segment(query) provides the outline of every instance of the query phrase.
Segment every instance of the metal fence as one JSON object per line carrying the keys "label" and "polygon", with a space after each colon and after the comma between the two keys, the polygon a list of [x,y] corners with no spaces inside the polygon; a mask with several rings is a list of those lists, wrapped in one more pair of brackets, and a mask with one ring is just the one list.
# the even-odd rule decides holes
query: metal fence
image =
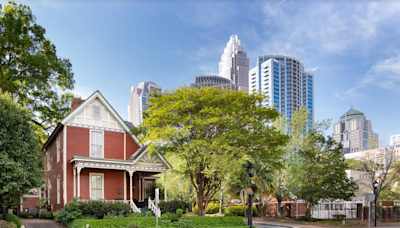
{"label": "metal fence", "polygon": [[357,218],[357,205],[361,203],[362,205],[362,202],[320,202],[314,209],[312,215],[313,218],[322,219],[334,219],[334,215],[343,214],[341,215],[346,215],[346,218]]}

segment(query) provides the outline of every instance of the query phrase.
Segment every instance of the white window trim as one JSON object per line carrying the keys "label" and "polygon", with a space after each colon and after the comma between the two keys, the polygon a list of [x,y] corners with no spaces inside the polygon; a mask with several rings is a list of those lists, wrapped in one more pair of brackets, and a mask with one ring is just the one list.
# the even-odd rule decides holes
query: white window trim
{"label": "white window trim", "polygon": [[57,163],[61,162],[60,161],[60,155],[61,147],[60,143],[61,145],[60,140],[60,136],[58,133],[56,141],[57,155]]}
{"label": "white window trim", "polygon": [[57,177],[57,204],[60,204],[61,202],[61,178],[59,174]]}
{"label": "white window trim", "polygon": [[105,180],[104,175],[104,173],[89,173],[89,198],[92,199],[91,193],[92,191],[91,183],[92,181],[92,177],[93,175],[98,176],[102,176],[102,199],[104,199],[104,191],[105,193],[104,184]]}
{"label": "white window trim", "polygon": [[[103,107],[100,106],[92,105],[92,118],[95,120],[101,120],[101,108]],[[96,118],[94,114],[94,110],[95,108],[99,108],[100,118]]]}
{"label": "white window trim", "polygon": [[94,130],[90,129],[89,140],[89,157],[93,157],[91,155],[92,148],[91,150],[92,146],[91,140],[92,138],[92,132],[101,132],[102,134],[102,157],[100,158],[104,158],[104,144],[105,146],[104,137],[104,133],[105,135],[104,131],[98,130]]}

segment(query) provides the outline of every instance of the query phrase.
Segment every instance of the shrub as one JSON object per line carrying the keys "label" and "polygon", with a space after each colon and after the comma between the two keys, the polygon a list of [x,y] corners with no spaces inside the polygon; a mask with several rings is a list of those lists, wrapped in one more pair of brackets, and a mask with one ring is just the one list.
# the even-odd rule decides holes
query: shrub
{"label": "shrub", "polygon": [[177,208],[176,213],[178,216],[182,216],[183,212],[183,210],[182,209],[178,209]]}
{"label": "shrub", "polygon": [[[218,203],[209,203],[207,206],[206,210],[206,214],[215,214],[219,212],[219,210],[220,204]],[[198,206],[197,204],[194,208],[194,214],[198,214],[198,207],[196,206]],[[224,210],[224,207],[222,207],[222,210]]]}
{"label": "shrub", "polygon": [[232,213],[228,213],[223,216],[225,217],[232,217],[236,216]]}
{"label": "shrub", "polygon": [[140,226],[140,222],[136,221],[132,221],[126,226],[129,228],[139,228]]}
{"label": "shrub", "polygon": [[161,215],[161,220],[169,220],[169,217],[167,213],[165,213]]}
{"label": "shrub", "polygon": [[[242,206],[231,206],[225,209],[225,214],[231,213],[235,215],[236,216],[244,216],[244,207]],[[253,216],[257,216],[258,214],[258,210],[254,205],[253,207]],[[246,210],[248,211],[248,206],[246,206]]]}
{"label": "shrub", "polygon": [[0,227],[3,228],[17,228],[17,225],[13,222],[9,222],[2,220],[0,220]]}
{"label": "shrub", "polygon": [[15,223],[17,226],[17,228],[19,228],[23,225],[22,224],[20,220],[16,215],[9,213],[5,216],[5,219],[6,221]]}
{"label": "shrub", "polygon": [[132,213],[128,216],[131,217],[144,217],[142,213],[140,212],[135,212],[133,213]]}
{"label": "shrub", "polygon": [[346,219],[346,215],[342,214],[337,214],[332,216],[334,217],[332,218],[339,220],[345,220]]}
{"label": "shrub", "polygon": [[21,212],[21,217],[24,218],[28,218],[30,216],[35,217],[35,214],[26,212]]}
{"label": "shrub", "polygon": [[43,213],[39,215],[40,219],[53,219],[53,214],[50,212],[46,212],[48,213]]}
{"label": "shrub", "polygon": [[124,200],[124,198],[122,197],[116,197],[116,200]]}
{"label": "shrub", "polygon": [[100,201],[90,201],[86,203],[81,202],[78,207],[82,210],[82,215],[85,216],[95,217],[99,219],[101,219],[105,217],[108,213],[118,215],[118,217],[124,217],[128,216],[131,210],[130,205],[122,202],[111,203],[107,203]]}
{"label": "shrub", "polygon": [[106,219],[112,219],[117,217],[117,215],[116,214],[112,212],[108,212],[106,215],[105,214],[103,218]]}
{"label": "shrub", "polygon": [[183,214],[181,218],[182,220],[186,220],[188,217],[188,215],[187,214]]}
{"label": "shrub", "polygon": [[146,217],[152,217],[152,211],[147,211],[146,213]]}
{"label": "shrub", "polygon": [[312,222],[316,222],[320,220],[315,218],[310,217],[302,216],[296,220],[299,221]]}
{"label": "shrub", "polygon": [[174,201],[167,201],[169,202],[163,201],[162,200],[159,204],[159,208],[160,206],[161,213],[167,213],[165,212],[175,213],[177,209],[182,209],[184,214],[186,212],[186,208],[189,208],[189,206],[186,202],[177,200],[172,200]]}

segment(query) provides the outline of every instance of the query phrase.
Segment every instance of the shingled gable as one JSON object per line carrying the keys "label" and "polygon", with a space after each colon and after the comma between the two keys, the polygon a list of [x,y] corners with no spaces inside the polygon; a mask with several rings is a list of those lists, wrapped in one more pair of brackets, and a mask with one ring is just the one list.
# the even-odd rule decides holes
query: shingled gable
{"label": "shingled gable", "polygon": [[80,112],[88,105],[97,98],[98,99],[100,100],[107,109],[122,127],[140,147],[144,147],[143,146],[135,136],[130,133],[130,129],[119,115],[110,104],[98,90],[91,95],[81,104],[75,109],[71,112],[63,119],[59,122],[63,125],[65,125],[76,115]]}

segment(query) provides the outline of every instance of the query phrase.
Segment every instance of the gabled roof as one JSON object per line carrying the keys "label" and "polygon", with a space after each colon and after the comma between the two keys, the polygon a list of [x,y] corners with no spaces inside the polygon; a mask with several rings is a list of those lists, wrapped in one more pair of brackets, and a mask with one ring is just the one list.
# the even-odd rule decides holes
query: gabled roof
{"label": "gabled roof", "polygon": [[[136,164],[144,155],[148,153],[147,149],[148,147],[148,145],[144,145],[144,146],[138,149],[138,150],[128,159],[133,161],[133,164]],[[166,160],[162,155],[157,152],[155,152],[155,155],[169,168],[167,169],[172,169],[172,167]]]}
{"label": "gabled roof", "polygon": [[59,126],[60,124],[65,125],[76,115],[81,111],[89,104],[94,100],[97,98],[102,102],[107,109],[117,121],[123,128],[139,146],[140,147],[144,147],[134,135],[129,132],[131,128],[127,126],[127,125],[115,110],[100,92],[100,91],[97,90],[91,95],[75,109],[69,113],[66,117],[63,118],[47,141],[42,148],[46,149],[48,145],[52,140],[56,132],[57,132],[63,127]]}

